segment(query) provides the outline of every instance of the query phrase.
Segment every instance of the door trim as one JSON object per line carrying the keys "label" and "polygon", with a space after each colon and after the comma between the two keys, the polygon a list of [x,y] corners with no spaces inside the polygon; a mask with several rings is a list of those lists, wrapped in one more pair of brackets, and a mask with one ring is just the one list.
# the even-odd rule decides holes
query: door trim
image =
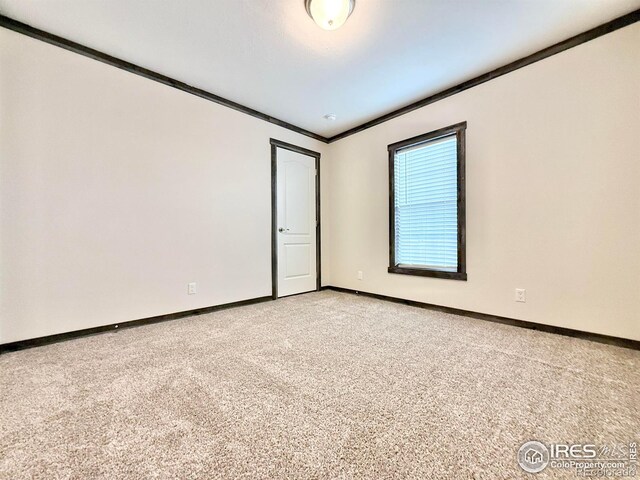
{"label": "door trim", "polygon": [[320,183],[320,162],[321,154],[317,152],[285,142],[270,137],[271,153],[271,253],[272,277],[272,299],[278,299],[278,256],[277,233],[277,148],[281,148],[304,155],[310,156],[315,159],[316,177],[315,183],[316,187],[315,212],[316,210],[316,291],[319,291],[321,287],[321,228]]}

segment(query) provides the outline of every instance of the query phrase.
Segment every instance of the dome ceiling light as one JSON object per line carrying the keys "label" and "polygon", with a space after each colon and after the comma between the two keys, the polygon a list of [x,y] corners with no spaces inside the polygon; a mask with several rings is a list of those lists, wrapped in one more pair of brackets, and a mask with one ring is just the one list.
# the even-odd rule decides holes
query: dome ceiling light
{"label": "dome ceiling light", "polygon": [[352,12],[355,6],[355,0],[305,0],[305,7],[307,12],[317,25],[326,30],[335,30],[344,24]]}

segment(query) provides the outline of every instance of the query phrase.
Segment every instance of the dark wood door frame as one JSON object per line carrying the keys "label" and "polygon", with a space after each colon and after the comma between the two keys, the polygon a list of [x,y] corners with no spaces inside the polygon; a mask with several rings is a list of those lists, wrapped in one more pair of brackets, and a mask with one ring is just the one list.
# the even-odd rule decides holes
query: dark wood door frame
{"label": "dark wood door frame", "polygon": [[319,291],[321,287],[321,216],[320,193],[320,162],[321,154],[317,152],[272,138],[270,139],[271,149],[271,215],[272,219],[271,226],[271,247],[272,275],[272,299],[278,299],[278,273],[277,212],[277,149],[280,148],[315,158],[316,177],[315,181],[316,189],[315,209],[316,213],[316,291]]}

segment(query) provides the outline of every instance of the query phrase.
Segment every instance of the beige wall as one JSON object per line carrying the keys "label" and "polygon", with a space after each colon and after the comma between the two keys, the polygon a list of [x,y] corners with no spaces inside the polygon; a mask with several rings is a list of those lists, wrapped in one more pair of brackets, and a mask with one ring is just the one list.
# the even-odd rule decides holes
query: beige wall
{"label": "beige wall", "polygon": [[[640,340],[640,171],[637,136],[640,129],[640,25],[636,24],[330,145],[319,142],[196,97],[4,29],[0,29],[0,343],[7,342],[263,296],[270,294],[270,136],[322,152],[323,283],[459,308]],[[388,274],[387,144],[462,121],[467,120],[467,249],[469,281],[463,282]],[[527,304],[514,303],[514,288],[527,288]],[[197,281],[198,295],[186,295],[186,283]],[[364,271],[364,280],[356,280],[357,270]]]}
{"label": "beige wall", "polygon": [[[270,136],[326,154],[327,145],[191,95],[5,29],[0,29],[0,343],[271,295],[270,198]],[[199,285],[197,295],[187,295],[187,283],[194,281]]]}
{"label": "beige wall", "polygon": [[[640,340],[640,24],[635,24],[375,127],[330,145],[330,183],[331,285],[536,322]],[[387,144],[467,120],[467,282],[388,274],[388,185]],[[514,288],[527,289],[527,303],[514,302]],[[365,273],[362,282],[356,279],[358,269]]]}

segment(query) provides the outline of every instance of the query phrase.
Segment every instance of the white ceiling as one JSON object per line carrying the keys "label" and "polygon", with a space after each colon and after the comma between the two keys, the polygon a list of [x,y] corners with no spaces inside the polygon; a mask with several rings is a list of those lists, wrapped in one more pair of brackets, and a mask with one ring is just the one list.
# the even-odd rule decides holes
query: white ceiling
{"label": "white ceiling", "polygon": [[[336,31],[322,31],[307,15],[301,0],[0,0],[0,13],[36,27],[177,79],[324,136],[330,136],[505,64],[639,8],[640,0],[357,0],[355,10],[345,25]],[[337,119],[331,123],[322,117],[328,113],[336,113]]]}

